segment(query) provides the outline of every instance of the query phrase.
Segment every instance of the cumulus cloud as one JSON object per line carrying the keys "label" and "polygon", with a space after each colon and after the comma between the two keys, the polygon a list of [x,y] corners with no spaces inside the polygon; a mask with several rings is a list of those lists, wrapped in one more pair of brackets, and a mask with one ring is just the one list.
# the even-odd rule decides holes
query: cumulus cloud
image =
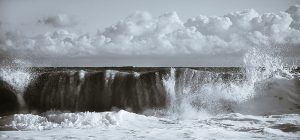
{"label": "cumulus cloud", "polygon": [[[267,47],[276,49],[275,46],[281,46],[289,49],[293,52],[300,50],[300,33],[299,29],[300,21],[300,6],[296,5],[290,7],[286,12],[258,14],[254,9],[245,10],[231,13],[221,16],[200,16],[188,19],[187,21],[182,21],[179,17],[176,12],[167,13],[154,18],[148,12],[137,12],[118,22],[114,25],[103,30],[95,35],[81,34],[64,30],[60,30],[39,35],[32,37],[28,37],[11,33],[7,33],[5,37],[7,39],[1,45],[0,51],[9,54],[19,54],[35,56],[64,57],[87,57],[91,56],[95,57],[118,56],[144,56],[142,55],[169,56],[191,55],[200,56],[221,56],[226,55],[239,56],[254,47]],[[43,23],[58,27],[65,26],[69,26],[75,23],[70,18],[63,16],[45,18]]]}
{"label": "cumulus cloud", "polygon": [[295,28],[299,30],[300,28],[300,5],[293,5],[295,6],[290,6],[288,10],[285,11],[290,14],[293,20],[290,26],[293,28]]}
{"label": "cumulus cloud", "polygon": [[49,25],[55,27],[65,27],[74,26],[78,24],[78,20],[75,17],[64,14],[59,14],[59,15],[44,17],[44,18],[39,20],[38,23]]}

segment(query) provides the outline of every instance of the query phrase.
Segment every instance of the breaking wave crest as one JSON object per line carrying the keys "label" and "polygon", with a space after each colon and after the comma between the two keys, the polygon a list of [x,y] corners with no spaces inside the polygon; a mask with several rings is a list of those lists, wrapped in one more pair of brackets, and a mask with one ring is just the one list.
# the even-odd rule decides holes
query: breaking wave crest
{"label": "breaking wave crest", "polygon": [[[134,132],[138,132],[150,138],[147,134],[157,128],[161,131],[170,130],[179,134],[184,130],[191,132],[201,132],[201,138],[207,131],[214,132],[217,128],[221,134],[229,138],[237,136],[252,137],[265,137],[280,138],[284,137],[297,138],[300,130],[299,114],[300,110],[300,92],[299,67],[286,67],[278,56],[253,49],[244,56],[244,67],[214,67],[170,68],[113,67],[109,68],[32,68],[27,72],[32,75],[32,79],[22,83],[27,84],[16,84],[5,80],[4,76],[15,77],[8,74],[2,74],[3,82],[9,85],[0,88],[11,89],[4,99],[8,99],[8,94],[20,94],[25,103],[24,107],[12,115],[6,114],[0,118],[0,130],[32,130],[79,129],[84,132],[86,128],[104,131],[111,130],[120,133],[129,129]],[[24,90],[13,90],[19,85],[26,85]],[[25,79],[22,75],[16,74],[15,78]],[[100,135],[107,138],[110,134]]]}
{"label": "breaking wave crest", "polygon": [[[205,112],[209,114],[238,113],[257,115],[266,115],[288,113],[299,113],[300,109],[299,80],[299,70],[295,67],[286,67],[279,57],[274,57],[270,54],[262,53],[262,51],[253,50],[248,52],[245,56],[244,62],[245,66],[241,68],[219,67],[211,68],[207,67],[201,68],[157,68],[119,67],[111,68],[31,68],[33,74],[25,73],[20,75],[20,71],[12,72],[8,75],[6,70],[2,72],[3,82],[11,86],[8,90],[19,98],[19,102],[22,101],[23,109],[28,112],[44,112],[53,109],[67,111],[109,111],[115,109],[124,109],[129,111],[151,115],[156,114],[167,115],[179,117],[185,117],[186,114],[195,114],[196,117],[198,112]],[[2,98],[11,99],[10,94]]]}

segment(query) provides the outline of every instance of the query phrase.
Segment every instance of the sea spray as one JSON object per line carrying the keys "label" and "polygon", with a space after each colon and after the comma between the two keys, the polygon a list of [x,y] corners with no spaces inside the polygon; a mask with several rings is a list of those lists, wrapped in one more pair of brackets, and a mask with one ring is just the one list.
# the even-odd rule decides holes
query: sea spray
{"label": "sea spray", "polygon": [[[248,98],[246,101],[242,102],[235,107],[236,112],[240,112],[246,114],[266,115],[273,114],[278,114],[295,112],[299,112],[299,109],[297,109],[298,103],[292,102],[288,99],[291,94],[299,94],[295,92],[299,90],[299,87],[294,83],[299,81],[295,79],[297,76],[297,72],[291,72],[294,70],[287,67],[289,66],[283,62],[283,59],[279,53],[267,47],[263,48],[254,47],[254,48],[246,53],[244,59],[244,64],[246,79],[245,85],[248,86]],[[283,48],[276,47],[277,49],[282,50]],[[296,100],[300,99],[298,96]]]}
{"label": "sea spray", "polygon": [[22,94],[27,86],[33,78],[31,73],[28,69],[12,67],[4,67],[0,68],[0,75],[1,79],[5,81],[11,85],[14,89],[18,91],[18,93],[20,93]]}
{"label": "sea spray", "polygon": [[35,78],[35,74],[33,74],[29,66],[31,64],[27,62],[25,62],[21,60],[15,59],[12,64],[11,62],[9,65],[2,66],[0,69],[0,79],[9,84],[12,88],[11,90],[15,91],[15,96],[17,97],[19,109],[18,110],[22,112],[26,112],[26,104],[23,97],[24,93],[25,90],[31,81]]}
{"label": "sea spray", "polygon": [[[238,112],[248,114],[255,114],[259,115],[264,114],[276,114],[292,112],[299,112],[298,105],[300,95],[296,93],[300,91],[297,85],[297,72],[291,72],[294,70],[288,68],[281,60],[282,58],[271,51],[265,51],[269,48],[260,49],[262,48],[256,48],[246,53],[244,57],[244,66],[235,71],[219,71],[188,68],[171,68],[169,73],[164,77],[163,82],[167,92],[168,98],[167,114],[173,117],[188,118],[200,112],[205,112],[211,114],[220,114]],[[279,106],[271,110],[270,111],[271,106]]]}
{"label": "sea spray", "polygon": [[166,89],[168,104],[167,106],[169,113],[174,114],[172,113],[176,113],[177,107],[178,107],[176,103],[177,97],[175,90],[176,76],[175,78],[176,74],[175,76],[176,69],[174,68],[170,68],[170,73],[163,78],[163,84],[165,89]]}

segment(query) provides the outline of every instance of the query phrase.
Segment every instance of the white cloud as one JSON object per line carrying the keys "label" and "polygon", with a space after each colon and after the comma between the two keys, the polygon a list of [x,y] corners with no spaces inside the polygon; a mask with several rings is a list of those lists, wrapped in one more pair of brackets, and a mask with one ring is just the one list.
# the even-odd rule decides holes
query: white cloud
{"label": "white cloud", "polygon": [[291,22],[291,27],[299,30],[300,28],[300,5],[293,5],[295,6],[290,6],[288,10],[286,12],[290,14],[293,20],[292,24]]}
{"label": "white cloud", "polygon": [[[137,12],[120,21],[114,25],[103,30],[95,35],[82,34],[61,30],[50,32],[33,37],[28,37],[20,35],[16,36],[6,34],[4,44],[2,40],[0,51],[9,54],[18,54],[34,56],[51,57],[89,57],[124,56],[138,56],[148,55],[172,56],[187,55],[212,56],[214,57],[227,55],[240,56],[252,47],[268,47],[272,48],[272,44],[288,48],[293,52],[293,50],[300,50],[300,33],[299,29],[300,17],[300,6],[296,5],[289,8],[286,12],[274,13],[259,14],[253,9],[236,12],[217,17],[201,16],[189,19],[185,22],[180,19],[176,12],[167,13],[157,17],[152,17],[148,12]],[[67,16],[47,17],[43,22],[56,27],[69,26],[75,23]],[[289,51],[284,55],[289,55]]]}
{"label": "white cloud", "polygon": [[65,27],[74,26],[78,24],[78,20],[75,17],[64,14],[60,14],[58,15],[45,17],[37,22],[39,23],[49,25],[55,27]]}

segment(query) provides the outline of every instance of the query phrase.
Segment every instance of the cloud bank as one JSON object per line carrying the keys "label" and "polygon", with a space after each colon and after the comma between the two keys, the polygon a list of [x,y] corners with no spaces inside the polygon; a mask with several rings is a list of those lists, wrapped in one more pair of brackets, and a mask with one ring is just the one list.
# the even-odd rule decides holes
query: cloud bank
{"label": "cloud bank", "polygon": [[[290,7],[284,12],[259,14],[254,9],[250,9],[231,13],[221,16],[199,16],[182,21],[175,11],[161,15],[157,17],[152,17],[150,13],[144,12],[136,12],[110,27],[108,27],[94,35],[78,33],[61,29],[31,37],[25,36],[17,32],[8,32],[0,34],[0,55],[7,57],[53,58],[57,57],[69,59],[82,57],[86,58],[90,57],[97,58],[122,57],[127,57],[139,59],[146,55],[148,59],[154,58],[158,56],[162,57],[195,56],[204,57],[202,56],[220,57],[221,60],[223,56],[237,56],[237,59],[242,59],[241,56],[250,49],[254,47],[259,48],[272,48],[268,51],[279,50],[283,51],[285,56],[295,58],[298,62],[300,51],[300,5],[295,5]],[[55,17],[49,17],[41,22],[57,27],[69,26],[73,25],[73,21],[66,16],[57,16]]]}

